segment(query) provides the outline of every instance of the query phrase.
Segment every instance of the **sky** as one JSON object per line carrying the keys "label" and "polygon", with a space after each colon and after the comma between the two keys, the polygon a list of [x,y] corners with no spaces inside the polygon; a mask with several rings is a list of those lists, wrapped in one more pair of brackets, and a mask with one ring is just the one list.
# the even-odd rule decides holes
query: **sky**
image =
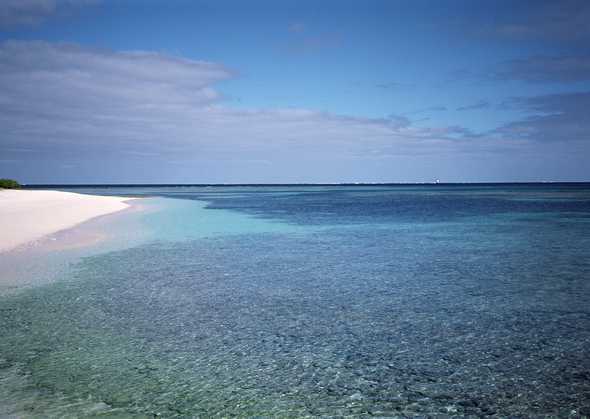
{"label": "sky", "polygon": [[354,0],[209,1],[153,0],[1,0],[0,5],[0,177],[15,178],[24,183],[326,183],[353,182],[443,182],[590,181],[590,1],[446,0],[436,1]]}

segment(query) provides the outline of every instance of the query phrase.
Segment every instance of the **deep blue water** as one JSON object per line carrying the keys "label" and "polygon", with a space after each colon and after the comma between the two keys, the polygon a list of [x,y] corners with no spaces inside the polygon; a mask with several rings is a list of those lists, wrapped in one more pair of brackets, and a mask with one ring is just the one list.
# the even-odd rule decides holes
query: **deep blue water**
{"label": "deep blue water", "polygon": [[0,298],[0,376],[6,388],[0,392],[19,413],[37,417],[91,416],[110,417],[325,416],[413,416],[417,415],[578,416],[590,413],[590,184],[550,184],[544,185],[328,186],[82,188],[79,192],[149,196],[144,202],[154,209],[138,216],[150,235],[143,243],[82,259],[55,283]]}

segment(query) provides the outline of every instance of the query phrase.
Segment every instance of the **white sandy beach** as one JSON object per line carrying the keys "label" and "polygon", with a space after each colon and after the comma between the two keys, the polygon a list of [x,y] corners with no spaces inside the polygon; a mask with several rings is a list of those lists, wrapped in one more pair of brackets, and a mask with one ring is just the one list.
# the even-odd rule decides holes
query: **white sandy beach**
{"label": "white sandy beach", "polygon": [[88,195],[68,192],[37,190],[0,190],[0,252],[5,252],[48,235],[71,227],[96,217],[123,210],[130,206],[125,202],[132,198]]}

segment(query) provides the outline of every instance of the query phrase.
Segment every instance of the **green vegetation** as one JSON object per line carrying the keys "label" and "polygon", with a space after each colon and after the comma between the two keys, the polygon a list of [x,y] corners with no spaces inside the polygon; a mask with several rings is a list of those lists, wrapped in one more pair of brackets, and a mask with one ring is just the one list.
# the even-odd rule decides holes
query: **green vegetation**
{"label": "green vegetation", "polygon": [[0,179],[0,189],[17,189],[21,188],[21,186],[17,181],[10,179]]}

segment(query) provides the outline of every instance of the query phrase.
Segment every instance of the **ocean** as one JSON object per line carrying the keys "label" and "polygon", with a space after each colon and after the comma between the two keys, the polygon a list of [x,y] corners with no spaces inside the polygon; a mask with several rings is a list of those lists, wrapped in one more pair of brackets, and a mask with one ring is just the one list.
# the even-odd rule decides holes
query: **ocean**
{"label": "ocean", "polygon": [[97,194],[141,196],[143,210],[128,214],[114,226],[133,225],[134,234],[115,234],[103,249],[76,256],[53,280],[0,297],[0,407],[0,413],[26,417],[164,417],[351,417],[442,416],[581,417],[590,413],[590,184],[478,184],[470,185],[430,185],[104,186],[58,187],[63,190]]}

